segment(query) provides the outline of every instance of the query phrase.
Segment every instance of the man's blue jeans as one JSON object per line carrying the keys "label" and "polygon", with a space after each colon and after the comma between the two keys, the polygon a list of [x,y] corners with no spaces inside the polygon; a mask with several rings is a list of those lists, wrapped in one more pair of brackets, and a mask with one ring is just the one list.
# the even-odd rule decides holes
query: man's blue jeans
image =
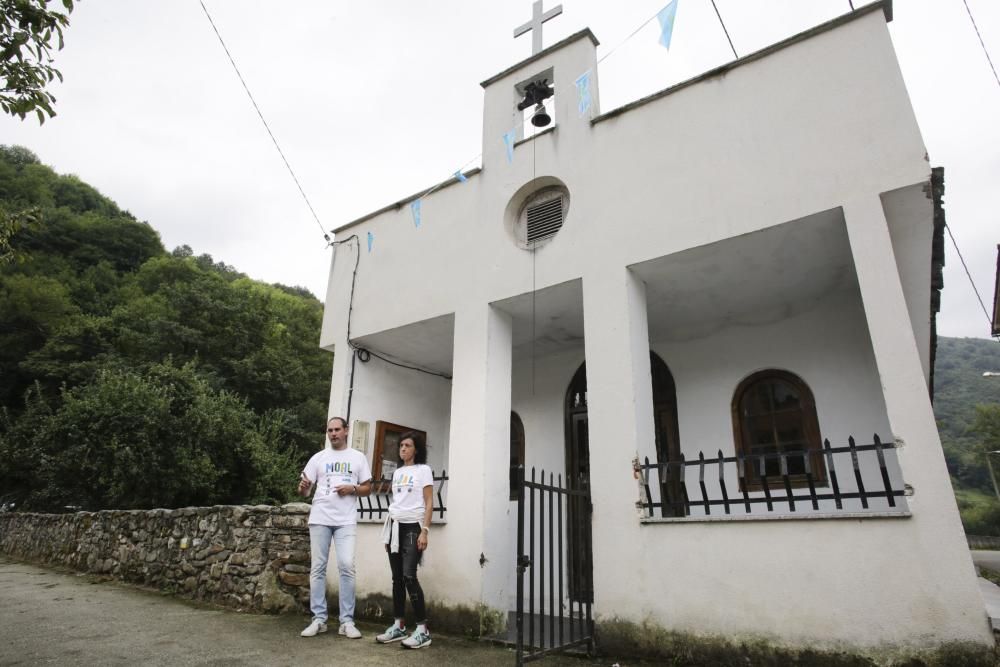
{"label": "man's blue jeans", "polygon": [[314,619],[326,623],[328,619],[326,593],[326,573],[332,539],[334,543],[339,574],[339,620],[341,624],[353,622],[355,603],[355,563],[356,525],[332,526],[310,524],[311,562],[310,585],[310,605]]}

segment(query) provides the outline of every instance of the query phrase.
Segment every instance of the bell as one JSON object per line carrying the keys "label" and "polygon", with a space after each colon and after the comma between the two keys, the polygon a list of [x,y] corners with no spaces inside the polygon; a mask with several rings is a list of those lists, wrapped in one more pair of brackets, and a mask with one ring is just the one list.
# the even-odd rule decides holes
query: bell
{"label": "bell", "polygon": [[540,128],[548,126],[552,121],[551,117],[547,114],[543,103],[539,102],[535,107],[531,122],[533,126]]}

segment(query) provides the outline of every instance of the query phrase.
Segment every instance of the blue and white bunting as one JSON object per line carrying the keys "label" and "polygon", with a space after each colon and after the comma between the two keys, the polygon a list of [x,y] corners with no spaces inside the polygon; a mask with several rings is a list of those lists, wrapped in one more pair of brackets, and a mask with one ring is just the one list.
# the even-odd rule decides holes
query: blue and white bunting
{"label": "blue and white bunting", "polygon": [[578,98],[578,112],[581,117],[587,114],[591,106],[592,100],[591,101],[590,81],[592,70],[588,70],[576,79],[575,83],[577,88]]}
{"label": "blue and white bunting", "polygon": [[516,129],[511,129],[503,135],[503,140],[506,150],[506,154],[508,163],[512,163],[514,150],[514,145],[516,137]]}
{"label": "blue and white bunting", "polygon": [[661,28],[661,34],[659,40],[661,45],[669,50],[670,46],[676,13],[678,0],[672,0],[667,6],[656,15]]}
{"label": "blue and white bunting", "polygon": [[463,174],[461,170],[454,172],[454,176],[458,181],[463,183],[467,181],[467,177]]}
{"label": "blue and white bunting", "polygon": [[417,199],[411,203],[410,207],[415,227],[419,228],[421,224],[421,200]]}
{"label": "blue and white bunting", "polygon": [[368,253],[371,253],[373,242],[374,237],[371,231],[367,232],[367,243]]}

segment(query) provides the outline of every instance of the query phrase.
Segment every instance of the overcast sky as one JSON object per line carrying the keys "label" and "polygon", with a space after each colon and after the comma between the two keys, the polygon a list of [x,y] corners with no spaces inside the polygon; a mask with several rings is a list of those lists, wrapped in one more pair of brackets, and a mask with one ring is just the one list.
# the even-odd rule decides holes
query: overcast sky
{"label": "overcast sky", "polygon": [[[314,220],[249,101],[197,0],[82,0],[72,15],[65,48],[55,59],[66,80],[53,88],[58,116],[42,125],[0,116],[0,143],[25,145],[60,173],[74,173],[158,230],[168,250],[185,243],[260,280],[305,286],[324,300],[330,253]],[[326,230],[442,181],[481,153],[482,81],[531,54],[530,35],[512,39],[513,29],[530,18],[532,0],[368,0],[364,2],[203,0]],[[1000,91],[961,0],[896,0],[890,30],[932,164],[946,167],[946,216],[984,300],[990,308],[1000,230]],[[629,35],[662,8],[666,0],[561,0],[565,13],[544,25],[545,46],[588,26],[601,42],[598,57],[615,50],[600,66],[601,104],[604,112],[733,59],[709,0],[680,0],[670,52],[658,46],[655,20],[626,42]],[[744,55],[850,10],[846,0],[716,0],[738,53]],[[949,240],[942,311],[938,321],[941,335],[989,337],[988,324]],[[967,0],[993,59],[1000,60],[1000,1]]]}

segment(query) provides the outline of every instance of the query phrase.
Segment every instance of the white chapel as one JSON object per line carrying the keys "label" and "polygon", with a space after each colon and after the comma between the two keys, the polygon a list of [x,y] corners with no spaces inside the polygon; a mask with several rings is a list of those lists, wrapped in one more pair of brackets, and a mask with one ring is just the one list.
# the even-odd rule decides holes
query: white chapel
{"label": "white chapel", "polygon": [[[424,431],[438,484],[429,563],[419,573],[429,599],[513,623],[516,610],[545,617],[633,623],[691,635],[765,638],[790,647],[933,647],[957,641],[991,646],[993,641],[947,473],[931,403],[944,208],[942,171],[931,167],[890,39],[891,2],[882,0],[621,108],[601,109],[595,34],[583,30],[484,80],[482,167],[337,228],[320,346],[334,353],[329,414],[348,416],[354,446],[367,453],[377,475],[391,471],[401,430]],[[358,592],[390,590],[375,499],[360,508]],[[589,105],[582,104],[577,79],[589,72]],[[549,123],[533,127],[539,96]]]}

